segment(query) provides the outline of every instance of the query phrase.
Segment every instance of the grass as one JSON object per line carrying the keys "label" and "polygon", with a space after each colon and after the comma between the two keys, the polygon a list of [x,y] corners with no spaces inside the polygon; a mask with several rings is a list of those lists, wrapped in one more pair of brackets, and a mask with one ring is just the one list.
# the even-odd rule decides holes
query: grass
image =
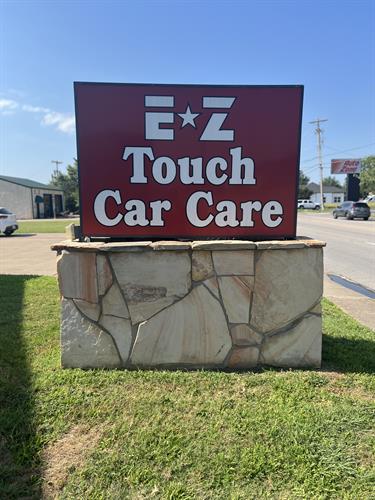
{"label": "grass", "polygon": [[46,220],[40,219],[32,221],[18,221],[19,228],[17,233],[64,233],[66,226],[72,223],[79,225],[79,219],[66,219]]}
{"label": "grass", "polygon": [[59,298],[55,279],[48,277],[0,276],[0,498],[36,498],[125,499],[305,499],[374,499],[375,463],[374,398],[375,345],[374,332],[360,325],[329,302],[324,301],[324,368],[320,371],[283,371],[270,369],[252,373],[138,371],[61,370],[59,366]]}

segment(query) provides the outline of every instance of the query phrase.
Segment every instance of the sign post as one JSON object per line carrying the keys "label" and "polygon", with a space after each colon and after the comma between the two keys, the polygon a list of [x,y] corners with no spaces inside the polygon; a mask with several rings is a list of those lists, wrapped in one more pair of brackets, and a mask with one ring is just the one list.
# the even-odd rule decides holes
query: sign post
{"label": "sign post", "polygon": [[361,159],[331,159],[331,174],[347,174],[347,186],[346,199],[353,201],[358,201],[360,197],[360,183],[358,178],[355,174],[360,174],[361,168]]}

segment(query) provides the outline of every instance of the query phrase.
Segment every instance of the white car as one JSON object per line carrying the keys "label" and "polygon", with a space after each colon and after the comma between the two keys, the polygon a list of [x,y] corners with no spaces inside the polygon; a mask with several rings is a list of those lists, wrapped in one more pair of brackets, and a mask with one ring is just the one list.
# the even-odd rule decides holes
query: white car
{"label": "white car", "polygon": [[14,214],[7,209],[3,207],[0,207],[0,233],[4,233],[6,237],[7,236],[10,236],[14,231],[18,229],[18,226],[15,214]]}
{"label": "white car", "polygon": [[319,210],[320,208],[320,204],[313,202],[310,200],[303,199],[299,199],[297,204],[297,208],[300,209],[304,209]]}

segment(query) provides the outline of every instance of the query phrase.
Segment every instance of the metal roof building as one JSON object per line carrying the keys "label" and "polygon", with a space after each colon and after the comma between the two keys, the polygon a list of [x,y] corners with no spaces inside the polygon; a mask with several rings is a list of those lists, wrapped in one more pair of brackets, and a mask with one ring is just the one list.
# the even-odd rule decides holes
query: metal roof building
{"label": "metal roof building", "polygon": [[64,211],[64,198],[63,191],[55,187],[51,186],[29,179],[0,175],[0,206],[8,209],[15,213],[18,219],[49,218],[54,218],[58,214]]}

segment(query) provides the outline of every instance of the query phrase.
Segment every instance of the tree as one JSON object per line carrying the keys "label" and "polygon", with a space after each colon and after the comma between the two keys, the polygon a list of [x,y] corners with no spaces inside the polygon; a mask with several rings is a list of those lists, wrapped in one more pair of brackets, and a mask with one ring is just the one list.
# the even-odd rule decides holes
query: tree
{"label": "tree", "polygon": [[360,176],[360,186],[361,196],[364,197],[370,193],[375,193],[375,156],[370,156],[362,160],[362,166]]}
{"label": "tree", "polygon": [[309,199],[310,197],[313,193],[310,189],[308,189],[307,185],[310,181],[309,177],[304,174],[302,170],[300,170],[299,175],[299,179],[298,198],[301,199]]}
{"label": "tree", "polygon": [[305,186],[310,182],[310,178],[304,174],[302,170],[300,170],[299,175],[299,186]]}
{"label": "tree", "polygon": [[342,188],[343,187],[337,179],[331,176],[330,176],[323,178],[323,185],[328,186],[336,186],[334,187]]}
{"label": "tree", "polygon": [[78,166],[77,161],[75,158],[73,165],[68,165],[65,174],[61,172],[56,172],[52,174],[50,184],[52,186],[57,187],[64,192],[65,202],[65,206],[66,210],[73,212],[77,210],[79,206],[79,199],[78,176]]}

